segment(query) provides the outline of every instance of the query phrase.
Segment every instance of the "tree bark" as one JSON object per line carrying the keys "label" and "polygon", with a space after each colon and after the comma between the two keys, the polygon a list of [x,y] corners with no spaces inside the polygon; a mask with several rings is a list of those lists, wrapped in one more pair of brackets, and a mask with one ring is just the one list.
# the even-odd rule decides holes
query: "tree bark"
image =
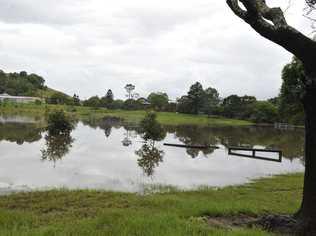
{"label": "tree bark", "polygon": [[[303,99],[303,103],[305,112],[305,162],[306,165],[305,170],[304,186],[303,195],[303,199],[301,207],[297,216],[298,220],[298,224],[297,231],[302,235],[316,235],[316,104],[316,85],[306,86],[305,94]],[[311,78],[306,80],[316,81]],[[316,68],[315,73],[316,75]]]}
{"label": "tree bark", "polygon": [[[293,54],[303,62],[306,76],[302,82],[305,86],[305,93],[303,98],[303,102],[305,113],[305,162],[306,166],[304,182],[303,201],[300,209],[296,216],[298,220],[298,224],[297,231],[299,235],[316,235],[316,57],[316,42],[311,39],[292,27],[288,25],[281,9],[268,7],[265,0],[226,0],[228,5],[234,13],[248,24],[257,32],[262,36],[271,41],[281,46]],[[244,8],[239,5],[242,4]]]}

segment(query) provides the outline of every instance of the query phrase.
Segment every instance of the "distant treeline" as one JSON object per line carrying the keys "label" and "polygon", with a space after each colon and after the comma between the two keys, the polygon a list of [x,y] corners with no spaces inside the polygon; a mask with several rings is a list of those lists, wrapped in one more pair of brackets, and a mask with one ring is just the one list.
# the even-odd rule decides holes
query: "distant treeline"
{"label": "distant treeline", "polygon": [[127,98],[125,101],[121,100],[115,100],[112,90],[108,90],[104,97],[94,96],[82,102],[83,106],[96,107],[104,107],[110,109],[124,109],[128,110],[151,109],[158,111],[176,112],[190,114],[205,114],[211,116],[224,116],[222,117],[250,120],[259,123],[268,123],[281,122],[299,125],[304,124],[304,111],[300,99],[302,95],[302,87],[301,78],[304,74],[301,62],[294,58],[291,63],[287,64],[283,69],[282,76],[283,81],[279,96],[263,101],[259,101],[253,96],[244,95],[246,96],[231,95],[225,98],[220,98],[218,91],[211,87],[204,89],[202,85],[198,82],[192,85],[187,93],[173,102],[170,101],[168,95],[162,92],[153,92],[147,98],[141,97],[135,92],[135,86],[131,84],[126,85]]}
{"label": "distant treeline", "polygon": [[5,73],[4,71],[0,70],[0,94],[5,93],[9,93],[7,94],[18,96],[16,95],[25,96],[36,96],[39,89],[44,89],[45,87],[45,81],[42,77],[35,74],[27,74],[27,72],[23,71],[19,73]]}
{"label": "distant treeline", "polygon": [[[137,110],[152,109],[157,111],[176,112],[188,114],[205,114],[211,116],[222,116],[224,117],[248,120],[259,123],[267,123],[282,122],[300,125],[304,124],[304,113],[302,105],[300,101],[303,86],[301,77],[305,77],[301,62],[294,58],[291,63],[287,64],[282,71],[282,78],[283,82],[279,96],[274,98],[263,101],[259,101],[253,96],[246,96],[231,95],[225,98],[221,98],[217,90],[211,87],[204,89],[202,85],[198,82],[192,85],[187,93],[175,101],[171,101],[166,93],[162,92],[152,92],[146,97],[140,97],[136,90],[135,86],[131,84],[127,84],[124,88],[126,91],[126,100],[114,99],[114,94],[110,88],[103,97],[93,96],[86,100],[80,100],[79,96],[75,93],[72,97],[60,92],[55,92],[46,97],[46,102],[52,104],[57,104],[81,106],[112,109]],[[6,74],[0,70],[0,93],[6,92],[12,95],[34,95],[34,91],[46,88],[44,79],[34,74],[29,75],[25,72]]]}

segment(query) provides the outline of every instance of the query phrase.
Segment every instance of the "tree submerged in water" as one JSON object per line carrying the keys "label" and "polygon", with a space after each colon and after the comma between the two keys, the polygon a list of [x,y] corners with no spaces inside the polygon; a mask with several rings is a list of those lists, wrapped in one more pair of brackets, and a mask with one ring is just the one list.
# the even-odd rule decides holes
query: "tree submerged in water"
{"label": "tree submerged in water", "polygon": [[63,111],[56,111],[58,112],[50,113],[48,119],[47,134],[45,137],[46,145],[46,149],[41,150],[42,156],[42,160],[46,160],[55,162],[62,159],[69,151],[72,146],[74,140],[71,136],[71,132],[74,128],[74,126],[70,120]]}
{"label": "tree submerged in water", "polygon": [[48,122],[47,130],[49,134],[50,135],[58,135],[68,133],[68,134],[74,129],[74,125],[73,124],[63,111],[56,111],[56,112],[49,114],[47,123]]}
{"label": "tree submerged in water", "polygon": [[147,176],[153,176],[155,168],[159,166],[159,163],[163,161],[164,152],[155,147],[155,142],[163,140],[165,138],[166,134],[163,128],[158,122],[156,117],[157,117],[155,112],[148,112],[140,124],[141,128],[142,136],[146,143],[142,146],[143,147],[134,153],[141,158],[137,160],[139,165]]}
{"label": "tree submerged in water", "polygon": [[141,122],[140,127],[141,125],[141,132],[143,133],[143,137],[145,141],[149,140],[160,141],[165,138],[165,133],[162,127],[157,120],[157,116],[155,112],[148,112],[145,117]]}

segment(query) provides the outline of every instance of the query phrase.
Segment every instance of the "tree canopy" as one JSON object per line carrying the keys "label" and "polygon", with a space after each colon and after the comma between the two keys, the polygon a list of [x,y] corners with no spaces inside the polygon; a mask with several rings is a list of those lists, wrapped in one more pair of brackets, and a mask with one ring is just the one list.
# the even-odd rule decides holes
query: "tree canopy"
{"label": "tree canopy", "polygon": [[3,93],[8,93],[9,95],[18,96],[36,96],[39,89],[44,89],[45,87],[45,81],[41,76],[34,74],[28,74],[27,72],[23,71],[19,73],[5,73],[4,71],[0,70],[0,94]]}
{"label": "tree canopy", "polygon": [[151,92],[147,99],[151,105],[154,109],[160,111],[167,107],[169,102],[169,98],[167,94],[166,93],[158,92],[153,92],[152,94]]}

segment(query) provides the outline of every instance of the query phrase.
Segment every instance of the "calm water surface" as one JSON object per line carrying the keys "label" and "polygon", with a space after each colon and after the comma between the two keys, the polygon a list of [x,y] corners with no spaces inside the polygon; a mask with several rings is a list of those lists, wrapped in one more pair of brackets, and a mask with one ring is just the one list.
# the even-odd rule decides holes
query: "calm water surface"
{"label": "calm water surface", "polygon": [[[275,174],[288,173],[302,171],[304,166],[303,156],[304,130],[283,131],[265,127],[198,127],[194,126],[164,127],[166,137],[160,142],[150,142],[144,143],[137,126],[123,123],[113,119],[106,119],[96,122],[79,122],[69,138],[58,139],[50,138],[43,129],[38,128],[38,121],[21,117],[0,117],[0,193],[23,190],[59,188],[64,187],[72,189],[82,188],[136,192],[142,192],[144,187],[160,185],[175,186],[182,189],[194,189],[201,186],[225,186],[245,183],[251,179]],[[272,162],[228,155],[227,146],[240,146],[262,148],[275,148],[283,150],[283,163]],[[221,147],[217,150],[207,149],[203,150],[169,147],[163,146],[164,142],[171,143],[201,145],[217,145]],[[263,154],[269,157],[274,157],[273,154]]]}

